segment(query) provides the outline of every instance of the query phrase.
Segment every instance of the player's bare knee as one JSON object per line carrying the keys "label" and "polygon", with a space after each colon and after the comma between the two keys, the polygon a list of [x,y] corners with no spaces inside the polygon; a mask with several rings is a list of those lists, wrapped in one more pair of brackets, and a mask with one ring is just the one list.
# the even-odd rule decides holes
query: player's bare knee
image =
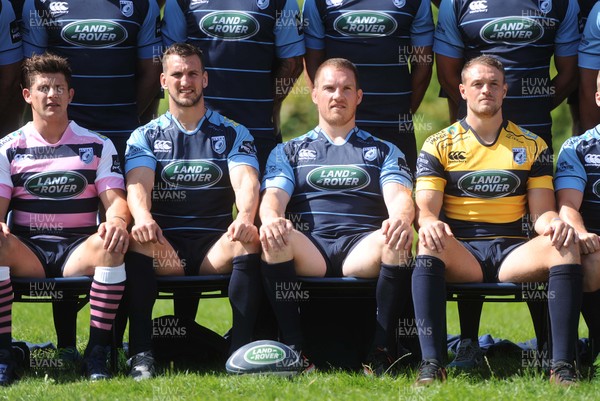
{"label": "player's bare knee", "polygon": [[293,251],[291,245],[286,246],[281,248],[275,249],[269,249],[267,250],[263,248],[261,255],[262,260],[266,261],[268,263],[272,264],[277,263],[281,263],[293,259]]}

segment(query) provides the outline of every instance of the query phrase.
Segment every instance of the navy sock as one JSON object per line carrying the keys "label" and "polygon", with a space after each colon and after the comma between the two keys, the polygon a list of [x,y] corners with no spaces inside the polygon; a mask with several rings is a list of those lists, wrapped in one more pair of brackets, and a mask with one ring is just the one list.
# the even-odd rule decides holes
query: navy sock
{"label": "navy sock", "polygon": [[587,325],[589,334],[589,339],[593,342],[594,352],[597,353],[600,348],[600,290],[595,290],[597,291],[584,293],[583,294],[582,306],[581,311]]}
{"label": "navy sock", "polygon": [[152,348],[152,311],[156,298],[158,292],[156,279],[153,267],[153,258],[134,252],[128,252],[125,257],[125,267],[127,278],[127,282],[125,289],[126,310],[129,318],[129,354],[132,356],[141,352],[150,351]]}
{"label": "navy sock", "polygon": [[390,350],[396,347],[393,335],[400,315],[409,300],[410,292],[412,269],[408,266],[398,266],[382,264],[377,283],[376,291],[377,311],[377,322],[374,340],[374,346],[380,348],[386,348]]}
{"label": "navy sock", "polygon": [[445,361],[445,349],[446,340],[445,336],[446,310],[446,297],[445,264],[438,258],[430,256],[417,256],[412,277],[412,293],[419,339],[423,359],[434,359],[440,362]]}
{"label": "navy sock", "polygon": [[582,269],[580,264],[565,264],[551,267],[549,271],[548,298],[548,304],[551,326],[552,344],[552,357],[553,361],[563,361],[572,362],[575,358],[575,350],[577,338],[577,331],[581,306],[582,292]]}
{"label": "navy sock", "polygon": [[253,333],[261,300],[261,294],[264,290],[262,285],[260,271],[260,254],[250,254],[233,258],[233,269],[228,289],[228,294],[233,316],[233,323],[231,337],[230,353],[236,350],[242,346],[252,341],[253,337]]}
{"label": "navy sock", "polygon": [[284,342],[289,345],[294,345],[301,349],[303,345],[303,338],[300,318],[298,301],[293,297],[286,297],[284,294],[292,288],[297,288],[298,283],[293,260],[276,264],[269,264],[261,260],[261,269],[264,280],[265,290],[272,307],[277,318],[278,323]]}

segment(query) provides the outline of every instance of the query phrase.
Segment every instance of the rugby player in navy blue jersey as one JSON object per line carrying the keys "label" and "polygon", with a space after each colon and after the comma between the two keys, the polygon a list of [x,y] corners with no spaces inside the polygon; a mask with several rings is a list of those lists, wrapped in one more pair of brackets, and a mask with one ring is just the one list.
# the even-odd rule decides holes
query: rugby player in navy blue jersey
{"label": "rugby player in navy blue jersey", "polygon": [[589,130],[595,127],[600,123],[600,109],[596,104],[596,81],[598,73],[600,70],[600,28],[598,24],[600,16],[600,3],[596,2],[589,14],[582,36],[579,48],[579,56],[578,60],[579,68],[579,96],[580,126],[582,132]]}
{"label": "rugby player in navy blue jersey", "polygon": [[291,89],[302,70],[302,57],[304,53],[304,45],[299,8],[296,0],[226,0],[210,1],[182,0],[166,0],[162,30],[164,44],[168,46],[175,42],[185,42],[193,44],[203,50],[206,60],[206,68],[211,78],[209,86],[205,90],[205,101],[210,108],[246,126],[255,139],[260,168],[262,172],[269,153],[281,140],[279,113],[282,102]]}
{"label": "rugby player in navy blue jersey", "polygon": [[[582,262],[584,278],[582,306],[581,311],[588,327],[593,359],[597,356],[600,349],[600,285],[600,243],[598,235],[600,234],[600,221],[598,212],[600,204],[600,124],[580,136],[569,138],[563,145],[558,157],[555,179],[555,188],[561,217],[576,229],[580,239],[579,246],[582,257]],[[597,73],[596,84],[596,107],[600,107],[600,74]]]}
{"label": "rugby player in navy blue jersey", "polygon": [[[543,138],[552,154],[552,127],[551,110],[558,106],[577,86],[577,48],[580,36],[579,27],[579,7],[576,0],[509,0],[503,1],[459,0],[442,0],[440,5],[433,49],[436,56],[437,74],[442,89],[458,109],[458,120],[466,116],[466,105],[459,92],[460,76],[462,67],[466,61],[482,54],[497,56],[506,69],[506,80],[508,92],[503,104],[504,117]],[[461,320],[461,340],[477,345],[479,321],[483,303],[458,301]],[[472,368],[476,360],[468,356],[479,354],[478,349],[471,350],[466,346],[460,347],[455,363],[457,367]],[[558,74],[551,78],[550,65],[552,58]]]}
{"label": "rugby player in navy blue jersey", "polygon": [[377,137],[388,141],[399,147],[404,154],[410,168],[414,171],[417,153],[413,118],[423,98],[431,78],[433,60],[432,49],[434,28],[429,0],[414,0],[400,1],[378,0],[339,1],[321,0],[306,0],[303,9],[306,49],[305,57],[307,74],[311,82],[319,65],[327,58],[343,57],[353,62],[359,71],[364,98],[357,111],[357,126]]}
{"label": "rugby player in navy blue jersey", "polygon": [[[418,213],[419,237],[418,254],[412,279],[412,290],[416,319],[422,326],[419,337],[423,360],[420,366],[416,384],[425,385],[447,379],[443,364],[447,354],[445,332],[446,282],[529,282],[548,281],[548,308],[551,325],[552,353],[551,382],[561,385],[572,385],[578,380],[577,370],[574,364],[582,286],[582,274],[576,231],[557,215],[552,184],[552,160],[547,146],[540,137],[503,118],[502,103],[507,91],[502,64],[492,56],[480,56],[467,62],[462,70],[461,96],[467,103],[466,118],[431,136],[425,142],[417,163],[416,201]],[[528,216],[532,217],[537,236],[529,240],[521,222]]]}
{"label": "rugby player in navy blue jersey", "polygon": [[17,129],[19,125],[19,118],[22,111],[22,105],[25,103],[20,102],[19,86],[21,70],[21,63],[23,56],[21,34],[18,25],[16,16],[10,1],[6,0],[0,1],[0,92],[2,95],[0,98],[0,109],[2,112],[0,115],[0,137]]}
{"label": "rugby player in navy blue jersey", "polygon": [[[251,341],[262,285],[260,279],[258,230],[254,223],[259,201],[258,163],[252,137],[245,127],[206,107],[203,92],[210,80],[204,68],[202,51],[190,44],[172,44],[163,55],[163,71],[160,80],[169,97],[169,112],[134,131],[127,144],[125,169],[129,204],[133,211],[134,223],[131,233],[132,243],[126,258],[137,271],[129,289],[130,351],[132,358],[131,375],[138,380],[148,378],[154,374],[151,346],[151,313],[156,294],[155,275],[181,275],[232,274],[228,292],[233,312],[231,352]],[[236,218],[231,217],[233,203],[237,210]]]}
{"label": "rugby player in navy blue jersey", "polygon": [[[410,171],[400,150],[390,143],[376,138],[355,126],[355,112],[363,97],[359,84],[357,68],[347,59],[333,58],[325,61],[316,72],[312,97],[319,114],[319,125],[306,134],[276,147],[270,155],[262,185],[263,195],[260,207],[262,256],[262,271],[266,284],[266,290],[276,315],[284,342],[301,352],[304,347],[297,299],[277,299],[277,288],[283,283],[295,283],[297,276],[378,278],[376,294],[377,304],[377,322],[374,343],[365,363],[365,374],[382,374],[389,369],[395,358],[391,352],[394,342],[394,330],[399,314],[409,299],[411,245],[413,237],[412,225],[414,210],[411,194],[412,183]],[[307,362],[305,369],[313,365]]]}

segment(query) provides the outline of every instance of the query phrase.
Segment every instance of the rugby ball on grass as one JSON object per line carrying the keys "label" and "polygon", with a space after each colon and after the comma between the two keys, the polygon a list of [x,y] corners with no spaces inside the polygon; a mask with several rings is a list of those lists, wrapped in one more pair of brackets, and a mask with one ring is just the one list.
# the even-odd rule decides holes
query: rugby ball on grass
{"label": "rugby ball on grass", "polygon": [[285,344],[276,341],[268,340],[260,340],[245,345],[234,352],[229,358],[226,363],[226,369],[229,374],[256,374],[267,375],[290,376],[295,375],[301,372],[305,369],[305,363],[301,355]]}

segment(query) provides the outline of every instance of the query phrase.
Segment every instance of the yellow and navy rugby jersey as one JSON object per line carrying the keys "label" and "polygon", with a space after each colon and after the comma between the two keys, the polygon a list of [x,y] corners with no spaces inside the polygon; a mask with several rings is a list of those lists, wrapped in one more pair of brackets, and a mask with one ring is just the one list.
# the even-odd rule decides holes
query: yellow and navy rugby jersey
{"label": "yellow and navy rugby jersey", "polygon": [[424,144],[417,162],[417,176],[416,191],[431,189],[445,192],[442,211],[444,220],[448,222],[456,237],[465,238],[507,236],[524,236],[527,190],[537,188],[553,189],[552,182],[552,161],[546,144],[541,138],[509,121],[505,121],[495,142],[490,145],[483,145],[464,119],[429,137]]}

